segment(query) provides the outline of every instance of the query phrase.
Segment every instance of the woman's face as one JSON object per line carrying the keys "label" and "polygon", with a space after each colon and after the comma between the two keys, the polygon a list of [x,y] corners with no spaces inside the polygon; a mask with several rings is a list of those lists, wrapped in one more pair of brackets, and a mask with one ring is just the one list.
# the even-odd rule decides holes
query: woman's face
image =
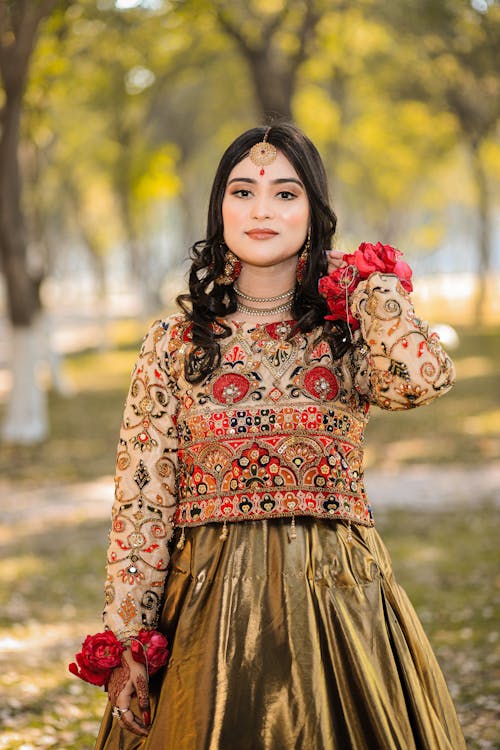
{"label": "woman's face", "polygon": [[285,264],[295,268],[298,254],[305,242],[309,225],[309,201],[303,184],[294,168],[285,156],[279,150],[275,161],[264,167],[264,175],[260,174],[261,168],[257,166],[247,157],[237,164],[229,175],[222,206],[225,243],[244,264],[260,267],[273,267]]}

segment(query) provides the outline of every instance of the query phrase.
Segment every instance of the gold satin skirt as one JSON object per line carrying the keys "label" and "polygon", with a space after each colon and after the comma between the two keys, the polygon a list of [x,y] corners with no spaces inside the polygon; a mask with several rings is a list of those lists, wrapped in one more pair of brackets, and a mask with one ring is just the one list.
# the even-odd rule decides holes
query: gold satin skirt
{"label": "gold satin skirt", "polygon": [[161,623],[172,647],[168,667],[151,680],[152,723],[147,740],[122,730],[106,709],[95,750],[350,750],[465,750],[465,742],[442,673],[409,600],[395,581],[387,551],[375,529],[352,526],[352,542],[348,543],[346,524],[309,518],[296,518],[296,540],[289,540],[290,519],[231,523],[227,541],[220,540],[221,524],[213,524],[187,529],[184,549],[177,550],[174,539]]}

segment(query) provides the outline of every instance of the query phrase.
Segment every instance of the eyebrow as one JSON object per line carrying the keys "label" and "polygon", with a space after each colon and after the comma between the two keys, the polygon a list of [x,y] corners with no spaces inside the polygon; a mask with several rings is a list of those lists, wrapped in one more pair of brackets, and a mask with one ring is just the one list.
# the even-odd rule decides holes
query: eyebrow
{"label": "eyebrow", "polygon": [[[292,178],[278,178],[271,181],[271,184],[281,184],[294,183],[298,185],[302,188],[304,188],[303,184],[299,179],[290,177]],[[235,182],[241,182],[251,184],[257,184],[257,180],[252,178],[242,177],[235,177],[226,184],[229,185]]]}

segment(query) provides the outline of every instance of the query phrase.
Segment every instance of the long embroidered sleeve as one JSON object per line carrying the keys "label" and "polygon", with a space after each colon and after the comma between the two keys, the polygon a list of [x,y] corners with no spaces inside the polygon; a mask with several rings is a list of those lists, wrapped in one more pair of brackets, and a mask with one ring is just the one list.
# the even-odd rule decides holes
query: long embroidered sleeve
{"label": "long embroidered sleeve", "polygon": [[372,403],[389,410],[403,410],[426,404],[445,393],[452,387],[455,377],[454,365],[440,344],[438,335],[432,332],[428,324],[416,316],[410,297],[401,284],[397,276],[390,274],[373,273],[369,278],[359,284],[351,299],[351,312],[360,323],[360,331],[353,354],[356,373],[355,384],[358,391]]}
{"label": "long embroidered sleeve", "polygon": [[107,563],[106,600],[103,616],[105,625],[121,639],[134,635],[143,627],[155,628],[157,621],[168,561],[167,544],[172,534],[176,500],[177,444],[176,413],[178,402],[174,395],[175,384],[170,375],[169,359],[165,344],[168,325],[157,321],[150,329],[143,342],[133,373],[129,392],[126,401],[118,445],[114,501]]}

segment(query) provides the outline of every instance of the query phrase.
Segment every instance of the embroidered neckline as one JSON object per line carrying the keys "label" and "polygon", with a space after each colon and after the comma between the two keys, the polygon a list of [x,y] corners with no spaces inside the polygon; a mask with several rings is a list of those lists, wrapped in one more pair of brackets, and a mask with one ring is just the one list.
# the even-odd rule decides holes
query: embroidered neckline
{"label": "embroidered neckline", "polygon": [[264,322],[245,321],[235,320],[234,319],[228,320],[224,318],[217,318],[217,323],[221,324],[222,323],[237,330],[241,330],[244,329],[250,332],[256,330],[268,329],[273,326],[277,326],[281,324],[286,324],[292,328],[296,322],[294,319],[287,319],[283,321],[276,321],[268,323]]}

